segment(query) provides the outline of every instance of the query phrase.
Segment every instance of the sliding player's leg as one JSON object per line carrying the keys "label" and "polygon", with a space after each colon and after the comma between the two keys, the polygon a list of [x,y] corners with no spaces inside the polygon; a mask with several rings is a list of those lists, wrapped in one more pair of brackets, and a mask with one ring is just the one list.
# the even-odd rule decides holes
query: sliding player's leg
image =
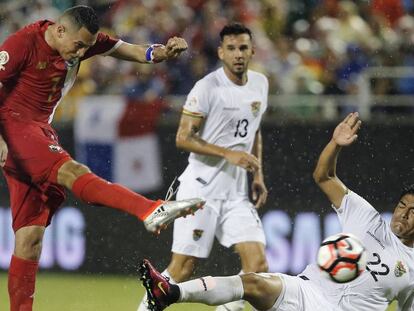
{"label": "sliding player's leg", "polygon": [[[239,254],[241,262],[242,270],[238,275],[241,275],[253,272],[259,273],[262,272],[268,272],[268,267],[266,258],[265,253],[265,245],[261,242],[243,242],[237,243],[234,247],[235,251]],[[245,306],[244,300],[239,300],[222,305],[217,307],[215,311],[240,311],[244,310]]]}
{"label": "sliding player's leg", "polygon": [[227,277],[206,277],[200,278],[175,285],[170,283],[150,264],[148,260],[144,260],[140,267],[141,279],[147,291],[150,311],[159,311],[174,303],[189,302],[196,302],[211,305],[220,305],[243,299],[247,301],[257,310],[276,311],[311,311],[315,310],[334,311],[340,311],[335,300],[329,300],[327,294],[328,289],[322,287],[307,278],[282,274],[258,273],[251,273]]}
{"label": "sliding player's leg", "polygon": [[182,283],[176,285],[169,283],[167,279],[160,274],[146,259],[140,266],[141,278],[147,291],[149,305],[148,306],[150,311],[159,311],[174,303],[187,302],[195,302],[210,305],[219,305],[242,299],[246,300],[259,310],[270,310],[275,304],[283,290],[283,283],[280,277],[274,275],[250,273],[240,276],[238,275],[226,277],[204,277]]}

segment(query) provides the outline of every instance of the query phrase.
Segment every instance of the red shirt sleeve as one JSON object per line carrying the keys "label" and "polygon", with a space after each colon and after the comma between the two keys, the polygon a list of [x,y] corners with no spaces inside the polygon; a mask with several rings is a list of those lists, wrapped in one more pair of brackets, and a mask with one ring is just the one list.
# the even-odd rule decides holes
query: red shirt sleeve
{"label": "red shirt sleeve", "polygon": [[20,33],[16,33],[7,38],[5,42],[0,45],[0,82],[4,84],[20,74],[21,70],[26,66],[29,59],[29,51],[28,46],[30,46],[30,41],[28,37],[23,35]]}
{"label": "red shirt sleeve", "polygon": [[117,44],[119,40],[109,36],[110,35],[104,34],[106,33],[99,32],[98,34],[96,43],[90,48],[87,51],[82,59],[83,60],[87,59],[95,55],[107,53],[109,51]]}

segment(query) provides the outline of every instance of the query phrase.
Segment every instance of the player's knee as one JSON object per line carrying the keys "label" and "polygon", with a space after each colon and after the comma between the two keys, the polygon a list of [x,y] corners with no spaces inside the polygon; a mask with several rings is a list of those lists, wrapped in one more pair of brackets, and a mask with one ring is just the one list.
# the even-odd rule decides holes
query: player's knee
{"label": "player's knee", "polygon": [[263,279],[258,274],[254,273],[247,273],[243,275],[241,275],[245,294],[245,296],[250,297],[258,297],[263,291],[265,285]]}
{"label": "player's knee", "polygon": [[38,234],[34,233],[32,234],[28,234],[16,236],[15,247],[15,255],[22,258],[29,260],[39,260],[41,254],[43,234]]}
{"label": "player's knee", "polygon": [[183,256],[178,259],[173,257],[173,258],[168,268],[168,270],[170,274],[174,281],[178,283],[181,282],[188,280],[192,275],[193,274],[196,262],[196,258],[188,256]]}
{"label": "player's knee", "polygon": [[283,290],[283,284],[280,278],[281,277],[264,274],[249,273],[241,276],[243,284],[244,291],[244,295],[243,299],[248,301],[257,309],[262,310],[267,310],[272,307],[279,297]]}
{"label": "player's knee", "polygon": [[64,186],[69,189],[71,189],[73,184],[74,183],[76,179],[85,174],[91,172],[89,168],[88,167],[73,160],[70,160],[62,165],[59,169],[58,172],[58,183],[63,186]]}
{"label": "player's knee", "polygon": [[194,271],[195,263],[191,260],[189,260],[184,262],[180,269],[177,270],[178,272],[174,278],[176,282],[182,282],[188,280],[192,275]]}
{"label": "player's knee", "polygon": [[42,240],[40,239],[27,239],[20,244],[20,252],[25,255],[23,257],[26,259],[32,260],[36,260],[40,257],[42,245]]}

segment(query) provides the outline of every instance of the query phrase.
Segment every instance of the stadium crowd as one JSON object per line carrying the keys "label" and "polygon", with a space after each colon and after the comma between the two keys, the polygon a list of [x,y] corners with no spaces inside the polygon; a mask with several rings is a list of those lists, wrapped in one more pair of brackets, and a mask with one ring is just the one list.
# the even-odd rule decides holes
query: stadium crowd
{"label": "stadium crowd", "polygon": [[[54,19],[60,11],[74,4],[90,4],[102,14],[103,30],[111,28],[120,38],[134,42],[148,42],[165,43],[170,36],[180,35],[189,42],[189,53],[175,61],[151,67],[118,61],[109,57],[93,59],[82,66],[77,85],[71,92],[72,97],[91,94],[124,94],[131,98],[156,98],[167,94],[186,95],[195,82],[218,65],[216,50],[218,43],[216,34],[228,21],[235,20],[245,23],[255,34],[256,54],[252,68],[264,72],[270,79],[270,94],[325,94],[340,95],[355,94],[360,91],[359,78],[366,68],[378,66],[414,66],[414,3],[409,0],[375,0],[371,1],[327,0],[287,1],[259,0],[255,1],[239,0],[174,0],[122,0],[110,1],[35,0],[31,1],[7,1],[1,10],[0,39],[15,31],[29,21],[45,18]],[[397,79],[372,79],[372,94],[414,94],[414,77],[404,77]]]}

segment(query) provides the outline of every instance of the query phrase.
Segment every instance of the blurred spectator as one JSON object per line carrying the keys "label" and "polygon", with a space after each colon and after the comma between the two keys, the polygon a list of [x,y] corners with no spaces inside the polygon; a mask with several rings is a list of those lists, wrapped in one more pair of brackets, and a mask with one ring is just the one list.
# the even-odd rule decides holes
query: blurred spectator
{"label": "blurred spectator", "polygon": [[403,4],[402,4],[401,0],[372,0],[371,2],[371,6],[374,14],[383,16],[388,22],[390,26],[393,26],[404,14]]}
{"label": "blurred spectator", "polygon": [[159,76],[152,74],[152,68],[148,65],[135,65],[125,77],[123,83],[124,87],[123,92],[126,98],[127,102],[126,108],[121,118],[119,130],[120,136],[125,137],[155,133],[158,120],[161,114],[167,107],[163,99],[166,88],[165,81]]}
{"label": "blurred spectator", "polygon": [[[123,0],[101,1],[73,0],[34,0],[30,1],[3,1],[0,10],[0,39],[4,40],[6,36],[30,21],[43,18],[54,19],[60,11],[71,5],[86,4],[94,6],[100,13],[103,26],[114,29],[116,34],[122,38],[136,42],[149,42],[165,43],[168,38],[175,35],[183,36],[189,43],[189,52],[173,63],[143,66],[143,75],[130,74],[138,70],[127,63],[121,63],[110,57],[96,58],[90,63],[83,64],[77,86],[72,90],[70,102],[76,101],[76,97],[88,94],[126,94],[135,96],[147,87],[161,97],[167,94],[187,95],[191,85],[207,72],[212,70],[218,65],[217,50],[219,43],[217,34],[225,24],[231,21],[241,21],[251,28],[254,34],[255,55],[252,67],[269,75],[271,94],[357,94],[360,90],[359,80],[368,67],[414,66],[414,19],[413,15],[414,6],[412,0],[377,0],[369,1],[329,0],[259,0],[255,1],[241,0]],[[385,90],[398,94],[414,94],[414,77],[400,77],[377,82],[371,85],[373,93]],[[65,108],[63,104],[61,109],[74,110]]]}

